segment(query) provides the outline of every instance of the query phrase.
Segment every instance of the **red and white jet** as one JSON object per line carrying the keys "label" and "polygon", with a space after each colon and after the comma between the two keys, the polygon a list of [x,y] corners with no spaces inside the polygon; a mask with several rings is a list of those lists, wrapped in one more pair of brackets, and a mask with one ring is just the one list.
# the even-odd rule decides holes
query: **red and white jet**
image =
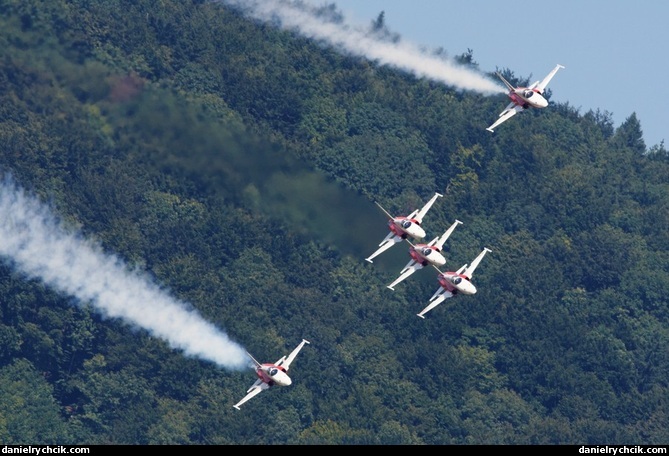
{"label": "red and white jet", "polygon": [[286,374],[290,366],[296,356],[305,344],[311,343],[304,338],[299,345],[286,357],[284,356],[274,363],[266,363],[262,364],[257,361],[247,352],[248,355],[254,363],[256,374],[258,378],[248,390],[246,396],[237,403],[233,407],[239,410],[241,405],[261,392],[275,385],[288,386],[292,384],[292,379]]}
{"label": "red and white jet", "polygon": [[486,253],[492,251],[485,247],[482,251],[469,266],[465,263],[458,271],[452,272],[440,272],[438,279],[440,287],[433,295],[430,299],[430,304],[417,315],[422,318],[428,312],[440,304],[446,299],[454,296],[457,294],[472,295],[476,293],[477,289],[471,282],[472,275]]}
{"label": "red and white jet", "polygon": [[390,230],[388,234],[379,245],[379,248],[365,260],[372,263],[372,259],[404,239],[406,239],[410,236],[416,240],[422,240],[426,234],[421,225],[423,219],[438,197],[442,197],[442,194],[436,193],[420,210],[417,209],[407,216],[393,216],[387,211],[377,202],[375,202],[380,209],[389,217],[388,225]]}
{"label": "red and white jet", "polygon": [[386,287],[394,291],[394,286],[407,278],[415,272],[425,266],[430,265],[437,267],[445,265],[446,259],[441,253],[444,244],[457,226],[462,221],[456,220],[441,236],[435,238],[427,244],[419,244],[415,245],[408,241],[411,245],[409,252],[411,259],[401,272],[399,277]]}
{"label": "red and white jet", "polygon": [[529,108],[544,108],[548,106],[548,102],[543,95],[548,84],[559,69],[565,67],[559,64],[540,82],[538,80],[528,87],[513,87],[498,71],[497,75],[509,89],[508,96],[511,101],[502,112],[499,117],[487,130],[493,132],[496,127],[516,114]]}

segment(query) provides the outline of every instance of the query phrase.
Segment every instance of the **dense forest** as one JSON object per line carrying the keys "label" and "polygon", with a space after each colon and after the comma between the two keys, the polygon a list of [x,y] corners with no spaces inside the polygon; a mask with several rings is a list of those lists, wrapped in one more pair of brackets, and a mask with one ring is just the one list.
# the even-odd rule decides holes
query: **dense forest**
{"label": "dense forest", "polygon": [[[491,134],[485,130],[508,99],[462,91],[359,58],[251,18],[227,5],[203,0],[0,0],[0,169],[52,207],[63,220],[194,308],[260,360],[273,361],[309,339],[290,369],[293,386],[268,390],[237,410],[232,408],[256,378],[252,370],[228,370],[184,353],[122,319],[105,318],[94,307],[24,275],[7,257],[0,262],[0,442],[4,444],[669,444],[669,156],[663,144],[645,145],[635,112],[617,127],[605,111],[584,112],[562,103],[521,114]],[[451,298],[422,318],[416,317],[438,286],[435,271],[425,267],[392,291],[386,288],[409,259],[405,246],[396,246],[370,264],[364,260],[387,234],[386,218],[373,201],[398,214],[418,208],[436,192],[443,193],[424,222],[428,236],[437,236],[456,219],[463,221],[444,246],[449,269],[470,262],[485,246],[491,249],[472,278],[479,293]],[[450,58],[477,72],[475,49]],[[337,21],[336,5],[327,5],[319,13]],[[528,80],[503,68],[506,78],[519,84]],[[371,27],[389,35],[381,16]]]}

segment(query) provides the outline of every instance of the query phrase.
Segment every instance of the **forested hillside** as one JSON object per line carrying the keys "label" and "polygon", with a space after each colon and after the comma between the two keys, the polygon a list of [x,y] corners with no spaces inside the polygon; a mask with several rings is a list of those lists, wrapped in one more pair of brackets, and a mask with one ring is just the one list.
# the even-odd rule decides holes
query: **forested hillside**
{"label": "forested hillside", "polygon": [[[26,277],[7,257],[0,262],[0,443],[17,444],[668,444],[669,430],[669,156],[663,145],[645,145],[635,112],[617,127],[607,112],[582,112],[567,104],[551,103],[548,109],[524,112],[491,134],[485,129],[508,100],[459,90],[351,56],[247,17],[225,5],[201,0],[0,0],[0,170],[50,205],[63,220],[197,310],[260,360],[271,362],[292,350],[303,338],[309,341],[291,367],[292,386],[265,391],[238,410],[232,408],[256,379],[252,370],[231,371],[183,353],[123,320],[104,317],[92,306]],[[444,246],[449,269],[470,262],[485,246],[491,249],[472,278],[479,293],[447,300],[422,319],[416,316],[437,288],[436,271],[425,267],[391,291],[386,288],[409,259],[406,246],[398,245],[371,263],[364,261],[387,233],[386,218],[373,201],[399,214],[419,207],[436,192],[442,193],[424,223],[429,238],[440,234],[457,219],[463,221]],[[454,58],[476,71],[475,50]],[[511,82],[527,82],[525,76],[503,69]],[[322,11],[337,19],[333,4]]]}

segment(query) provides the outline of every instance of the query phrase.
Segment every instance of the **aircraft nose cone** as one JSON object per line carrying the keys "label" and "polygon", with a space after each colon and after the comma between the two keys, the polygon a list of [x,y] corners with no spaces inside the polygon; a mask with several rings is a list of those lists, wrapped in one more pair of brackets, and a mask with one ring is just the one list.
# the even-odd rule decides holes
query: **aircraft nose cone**
{"label": "aircraft nose cone", "polygon": [[285,380],[285,384],[286,386],[290,386],[292,383],[292,379],[289,377],[288,376]]}
{"label": "aircraft nose cone", "polygon": [[434,263],[438,266],[442,266],[446,264],[446,260],[443,256],[439,255],[433,259]]}
{"label": "aircraft nose cone", "polygon": [[424,230],[419,226],[415,224],[413,225],[412,225],[408,231],[409,234],[416,239],[422,239],[424,238],[426,234]]}
{"label": "aircraft nose cone", "polygon": [[463,280],[459,286],[460,290],[463,294],[472,295],[476,293],[476,287],[470,282],[469,282]]}

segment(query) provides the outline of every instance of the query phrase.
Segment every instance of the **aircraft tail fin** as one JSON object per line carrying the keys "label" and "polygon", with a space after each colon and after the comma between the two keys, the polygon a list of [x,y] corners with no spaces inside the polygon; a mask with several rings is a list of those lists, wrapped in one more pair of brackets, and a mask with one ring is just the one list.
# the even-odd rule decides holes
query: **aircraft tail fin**
{"label": "aircraft tail fin", "polygon": [[375,200],[375,204],[392,220],[396,218],[392,215],[384,208],[377,202]]}
{"label": "aircraft tail fin", "polygon": [[256,367],[260,367],[262,365],[247,351],[246,353],[251,359]]}
{"label": "aircraft tail fin", "polygon": [[510,91],[514,91],[516,88],[512,85],[498,72],[497,71],[497,75],[502,81],[509,90]]}

